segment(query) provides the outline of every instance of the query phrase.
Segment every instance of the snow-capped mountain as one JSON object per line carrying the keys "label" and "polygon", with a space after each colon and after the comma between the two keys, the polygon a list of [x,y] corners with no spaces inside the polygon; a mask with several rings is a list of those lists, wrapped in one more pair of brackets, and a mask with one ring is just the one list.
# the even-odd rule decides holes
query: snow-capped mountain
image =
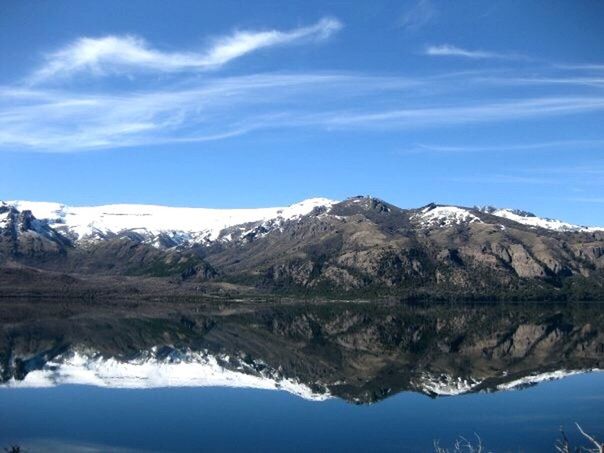
{"label": "snow-capped mountain", "polygon": [[[193,244],[206,244],[218,239],[221,231],[232,226],[259,222],[270,228],[277,228],[285,221],[295,219],[308,214],[316,208],[328,208],[336,202],[325,198],[313,198],[285,207],[246,209],[222,209],[188,208],[135,204],[119,204],[84,207],[77,207],[48,202],[12,201],[4,203],[20,211],[31,211],[34,217],[44,221],[54,229],[64,234],[74,241],[92,241],[116,235],[125,231],[138,233],[150,243],[157,243],[158,236],[163,235],[170,239],[174,245]],[[224,236],[223,240],[230,239]]]}
{"label": "snow-capped mountain", "polygon": [[415,220],[423,227],[449,227],[457,225],[473,223],[486,223],[480,216],[481,212],[532,227],[541,228],[552,231],[563,232],[583,232],[604,231],[604,227],[599,227],[583,226],[570,223],[555,219],[539,217],[530,212],[514,209],[506,208],[502,209],[489,206],[474,208],[467,208],[454,206],[430,204],[420,209],[419,213],[411,218]]}
{"label": "snow-capped mountain", "polygon": [[[309,199],[287,207],[248,209],[177,208],[148,205],[112,205],[92,207],[74,207],[53,203],[18,201],[0,204],[0,264],[19,264],[45,270],[70,274],[168,277],[194,281],[246,282],[246,290],[278,288],[283,291],[368,291],[411,292],[418,288],[467,294],[480,287],[498,292],[489,297],[513,297],[526,297],[530,293],[566,298],[567,294],[560,296],[562,282],[569,280],[561,290],[584,297],[601,297],[604,266],[604,229],[582,227],[548,219],[542,219],[525,212],[491,208],[476,208],[430,204],[420,208],[403,209],[374,197],[354,197],[340,202],[323,198]],[[583,292],[584,279],[588,279],[587,292]]]}
{"label": "snow-capped mountain", "polygon": [[[92,241],[117,235],[126,231],[140,234],[148,243],[159,244],[158,237],[163,236],[174,245],[208,244],[217,240],[229,241],[233,235],[220,233],[229,228],[241,225],[238,236],[243,237],[257,227],[264,233],[279,228],[285,221],[298,219],[310,213],[317,208],[327,211],[339,201],[324,198],[312,198],[284,207],[233,209],[188,208],[138,204],[119,204],[79,207],[51,202],[11,201],[0,203],[6,209],[0,215],[0,228],[6,225],[9,207],[21,211],[31,211],[34,217],[74,241]],[[564,232],[582,231],[586,232],[604,230],[604,228],[581,226],[554,219],[538,217],[531,213],[514,209],[500,209],[488,206],[474,209],[454,206],[429,204],[410,217],[422,227],[450,227],[456,225],[472,223],[483,223],[479,213],[485,213],[529,226]],[[356,197],[351,200],[358,204],[365,199]],[[246,228],[244,224],[257,224]]]}
{"label": "snow-capped mountain", "polygon": [[419,222],[420,226],[425,227],[448,227],[456,225],[478,222],[479,223],[483,223],[481,219],[467,209],[454,206],[439,206],[431,204],[421,209],[419,213],[410,218]]}

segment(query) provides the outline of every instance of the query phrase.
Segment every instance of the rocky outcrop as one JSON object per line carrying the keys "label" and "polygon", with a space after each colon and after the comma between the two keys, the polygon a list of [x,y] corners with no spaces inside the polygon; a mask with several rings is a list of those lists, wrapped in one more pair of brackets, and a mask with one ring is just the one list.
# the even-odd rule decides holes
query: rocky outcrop
{"label": "rocky outcrop", "polygon": [[46,224],[46,223],[35,218],[29,210],[21,212],[10,206],[0,205],[0,261],[10,259],[35,260],[44,260],[50,257],[64,256],[71,246],[71,242]]}

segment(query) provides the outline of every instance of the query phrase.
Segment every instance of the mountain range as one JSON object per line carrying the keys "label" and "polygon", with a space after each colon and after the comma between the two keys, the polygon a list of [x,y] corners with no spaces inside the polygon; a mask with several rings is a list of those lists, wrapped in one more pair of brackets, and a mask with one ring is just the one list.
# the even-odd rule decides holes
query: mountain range
{"label": "mountain range", "polygon": [[575,300],[604,298],[604,228],[581,226],[536,216],[526,211],[488,207],[463,207],[432,204],[405,210],[377,198],[360,196],[340,201],[318,198],[306,200],[288,207],[253,209],[219,209],[183,208],[146,205],[110,205],[90,207],[73,207],[61,204],[21,201],[0,202],[0,295],[27,295],[130,294],[227,296],[304,296],[338,298],[397,297],[408,299],[468,299]]}

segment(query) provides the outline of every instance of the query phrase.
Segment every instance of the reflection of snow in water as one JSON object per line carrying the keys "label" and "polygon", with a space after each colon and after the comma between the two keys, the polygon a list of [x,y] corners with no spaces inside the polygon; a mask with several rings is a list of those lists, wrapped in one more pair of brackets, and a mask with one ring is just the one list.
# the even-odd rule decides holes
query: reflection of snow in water
{"label": "reflection of snow in water", "polygon": [[427,393],[440,396],[453,395],[457,395],[469,392],[481,383],[481,381],[470,378],[453,377],[446,374],[435,374],[423,373],[420,379],[415,382],[416,387],[423,390]]}
{"label": "reflection of snow in water", "polygon": [[563,378],[572,375],[585,373],[603,371],[598,369],[594,369],[590,370],[559,370],[537,374],[527,376],[505,383],[497,385],[497,390],[509,390],[523,387],[529,385],[535,384],[546,381],[562,379]]}
{"label": "reflection of snow in water", "polygon": [[[118,388],[202,387],[228,387],[282,390],[309,400],[322,401],[332,397],[325,384],[317,384],[320,390],[315,390],[296,379],[283,377],[279,372],[258,360],[250,361],[226,355],[213,355],[205,351],[183,351],[171,350],[167,353],[153,348],[130,360],[107,358],[95,352],[74,351],[63,354],[44,364],[41,369],[30,371],[23,380],[12,379],[2,386],[9,387],[49,387],[64,384],[76,384]],[[604,370],[589,369],[585,370],[559,370],[534,374],[491,386],[488,381],[470,377],[458,377],[443,373],[424,372],[412,382],[412,388],[423,393],[435,396],[448,396],[459,395],[483,389],[487,391],[497,390],[501,391],[518,389],[545,381],[561,379],[567,376]],[[341,385],[345,382],[337,382],[332,385]]]}
{"label": "reflection of snow in water", "polygon": [[46,363],[41,369],[29,372],[22,381],[11,379],[7,385],[13,387],[45,387],[63,384],[79,384],[118,388],[198,387],[219,386],[279,390],[283,390],[306,399],[320,401],[330,398],[329,391],[315,392],[305,385],[294,380],[281,377],[273,370],[263,367],[262,371],[255,370],[253,366],[242,361],[237,361],[233,369],[228,369],[219,363],[220,360],[229,361],[229,357],[216,357],[204,352],[186,352],[178,355],[173,354],[164,359],[157,358],[153,349],[150,354],[131,361],[120,361],[113,358],[104,358],[99,355],[77,352],[62,355]]}

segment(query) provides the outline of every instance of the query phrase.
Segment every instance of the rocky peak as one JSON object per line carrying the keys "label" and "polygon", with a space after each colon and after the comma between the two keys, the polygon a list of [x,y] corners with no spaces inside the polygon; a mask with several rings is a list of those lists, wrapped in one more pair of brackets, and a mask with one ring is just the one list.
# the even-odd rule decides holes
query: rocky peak
{"label": "rocky peak", "polygon": [[388,214],[397,208],[381,199],[370,196],[356,196],[347,199],[339,203],[334,205],[330,211],[331,214],[342,216],[349,216],[359,214],[369,215],[380,214]]}
{"label": "rocky peak", "polygon": [[0,261],[9,258],[37,259],[57,255],[62,255],[66,254],[66,248],[70,246],[70,241],[49,226],[46,221],[36,219],[30,210],[19,211],[16,207],[3,203],[0,207]]}

